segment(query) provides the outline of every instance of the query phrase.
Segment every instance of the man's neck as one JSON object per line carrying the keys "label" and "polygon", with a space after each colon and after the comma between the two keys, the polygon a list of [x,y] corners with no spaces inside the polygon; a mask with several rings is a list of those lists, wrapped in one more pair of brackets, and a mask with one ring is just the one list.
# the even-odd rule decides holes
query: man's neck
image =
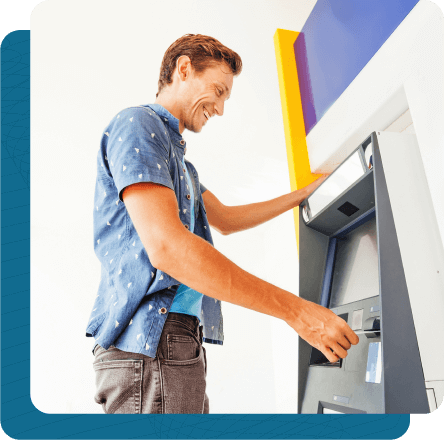
{"label": "man's neck", "polygon": [[177,101],[171,93],[163,92],[156,99],[155,104],[159,104],[163,107],[175,117],[179,120],[179,132],[182,134],[185,128],[181,117],[182,109],[178,106]]}

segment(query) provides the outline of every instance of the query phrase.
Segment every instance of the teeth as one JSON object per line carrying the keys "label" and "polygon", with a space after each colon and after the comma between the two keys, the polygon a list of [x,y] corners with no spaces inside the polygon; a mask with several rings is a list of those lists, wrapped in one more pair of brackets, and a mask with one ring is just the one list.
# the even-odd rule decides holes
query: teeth
{"label": "teeth", "polygon": [[206,109],[204,107],[204,114],[207,119],[210,119],[210,116]]}

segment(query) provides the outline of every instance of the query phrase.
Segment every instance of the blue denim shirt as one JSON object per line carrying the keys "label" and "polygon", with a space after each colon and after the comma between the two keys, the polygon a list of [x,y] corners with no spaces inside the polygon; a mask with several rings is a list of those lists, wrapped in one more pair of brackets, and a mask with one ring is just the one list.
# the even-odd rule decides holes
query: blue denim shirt
{"label": "blue denim shirt", "polygon": [[[95,342],[107,350],[112,345],[124,351],[140,353],[155,357],[163,327],[180,281],[153,267],[122,200],[122,192],[125,187],[138,182],[152,182],[168,187],[174,191],[178,202],[180,219],[186,228],[190,228],[191,203],[196,203],[197,210],[194,233],[213,245],[202,194],[207,189],[200,183],[196,170],[190,162],[185,163],[195,184],[195,200],[191,200],[182,161],[186,150],[186,145],[179,131],[179,121],[160,105],[153,104],[128,108],[116,115],[104,131],[97,159],[97,175],[94,202],[94,250],[101,264],[101,279],[87,327],[86,336],[94,336]],[[201,317],[203,328],[203,341],[218,344],[223,343],[223,324],[220,301],[203,295]]]}

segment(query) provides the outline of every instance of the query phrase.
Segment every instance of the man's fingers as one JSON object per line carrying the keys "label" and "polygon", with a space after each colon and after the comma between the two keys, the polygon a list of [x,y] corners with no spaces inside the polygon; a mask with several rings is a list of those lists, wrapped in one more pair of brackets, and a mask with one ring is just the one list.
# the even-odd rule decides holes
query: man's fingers
{"label": "man's fingers", "polygon": [[326,180],[329,175],[330,174],[322,174],[316,181],[318,185],[322,185],[320,184],[322,183]]}
{"label": "man's fingers", "polygon": [[329,361],[330,362],[334,363],[338,361],[339,357],[329,348],[325,347],[324,350],[321,350],[325,356]]}
{"label": "man's fingers", "polygon": [[326,179],[328,176],[328,174],[322,174],[320,177],[315,180],[315,181],[317,185],[318,186],[322,184]]}
{"label": "man's fingers", "polygon": [[353,330],[348,326],[347,325],[344,335],[352,345],[357,345],[359,341],[359,338]]}
{"label": "man's fingers", "polygon": [[345,337],[344,336],[340,338],[338,342],[345,350],[349,350],[351,348],[351,344],[349,340]]}
{"label": "man's fingers", "polygon": [[342,346],[337,343],[334,343],[332,347],[333,350],[336,355],[341,358],[345,358],[347,356],[347,352]]}

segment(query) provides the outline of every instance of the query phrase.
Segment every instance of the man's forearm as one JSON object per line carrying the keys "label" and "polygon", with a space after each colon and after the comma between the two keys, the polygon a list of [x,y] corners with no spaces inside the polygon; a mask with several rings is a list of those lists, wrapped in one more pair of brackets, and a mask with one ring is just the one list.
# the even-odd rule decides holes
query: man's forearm
{"label": "man's forearm", "polygon": [[185,231],[171,241],[172,245],[165,249],[156,264],[157,268],[167,273],[182,283],[208,296],[244,307],[288,321],[297,310],[300,299],[291,293],[279,288],[252,275],[237,266],[204,240],[189,232]]}
{"label": "man's forearm", "polygon": [[303,189],[279,197],[268,201],[238,206],[227,206],[225,209],[225,229],[223,233],[228,234],[245,230],[252,228],[266,222],[299,205],[307,197],[307,192]]}
{"label": "man's forearm", "polygon": [[302,338],[321,351],[331,362],[335,362],[338,358],[347,356],[347,351],[354,344],[358,344],[358,338],[344,321],[328,309],[307,301],[260,279],[248,273],[237,266],[221,254],[208,243],[190,232],[180,234],[182,238],[174,238],[178,246],[163,249],[165,257],[161,259],[158,267],[186,285],[208,296],[282,319],[296,331]]}

